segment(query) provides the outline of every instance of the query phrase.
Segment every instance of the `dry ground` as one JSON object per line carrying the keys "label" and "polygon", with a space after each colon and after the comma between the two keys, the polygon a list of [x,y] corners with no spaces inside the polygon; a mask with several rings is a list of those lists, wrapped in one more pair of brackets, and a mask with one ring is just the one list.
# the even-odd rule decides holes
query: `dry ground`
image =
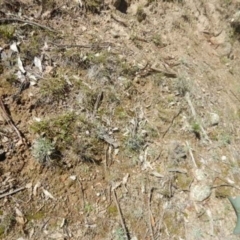
{"label": "dry ground", "polygon": [[55,0],[47,1],[32,1],[28,0],[2,1],[0,11],[0,47],[1,52],[0,69],[0,168],[1,172],[0,201],[0,238],[5,239],[119,239],[164,239],[232,239],[239,239],[232,234],[236,221],[236,216],[227,197],[240,194],[239,178],[240,100],[240,62],[239,25],[236,13],[240,5],[238,0],[171,0],[107,1],[90,0],[70,1]]}

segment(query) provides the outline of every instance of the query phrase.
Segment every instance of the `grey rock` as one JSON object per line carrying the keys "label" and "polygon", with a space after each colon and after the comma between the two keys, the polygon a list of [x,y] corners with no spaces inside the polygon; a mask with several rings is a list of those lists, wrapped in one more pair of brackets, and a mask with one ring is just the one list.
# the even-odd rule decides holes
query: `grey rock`
{"label": "grey rock", "polygon": [[219,115],[215,113],[211,113],[210,120],[210,124],[211,126],[215,126],[219,124],[220,120],[220,119]]}

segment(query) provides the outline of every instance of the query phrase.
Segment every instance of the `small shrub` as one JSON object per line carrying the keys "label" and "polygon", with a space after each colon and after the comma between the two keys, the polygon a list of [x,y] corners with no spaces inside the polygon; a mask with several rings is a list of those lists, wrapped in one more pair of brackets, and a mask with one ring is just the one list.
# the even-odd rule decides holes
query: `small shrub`
{"label": "small shrub", "polygon": [[15,31],[15,27],[11,26],[13,25],[7,24],[5,25],[1,25],[0,28],[0,38],[2,38],[6,40],[11,40],[14,36]]}
{"label": "small shrub", "polygon": [[61,151],[66,145],[67,144],[73,141],[73,135],[75,128],[75,124],[76,116],[73,112],[70,112],[56,116],[52,118],[46,119],[39,122],[34,122],[30,127],[33,132],[40,135],[43,134],[49,139],[55,139],[57,148]]}
{"label": "small shrub", "polygon": [[126,238],[124,231],[122,228],[118,228],[117,230],[116,228],[115,235],[115,239],[118,240],[125,240]]}
{"label": "small shrub", "polygon": [[51,101],[56,100],[62,99],[64,98],[68,88],[67,82],[62,77],[58,78],[56,77],[52,77],[54,78],[49,78],[44,81],[41,82],[40,88],[40,92],[41,98],[46,99]]}
{"label": "small shrub", "polygon": [[142,7],[138,7],[136,15],[137,15],[137,19],[140,23],[141,22],[146,19],[147,16],[143,8]]}
{"label": "small shrub", "polygon": [[164,45],[162,41],[161,35],[157,34],[155,34],[152,38],[153,43],[157,46],[159,47],[163,47]]}
{"label": "small shrub", "polygon": [[199,140],[201,136],[200,132],[201,130],[200,124],[199,123],[195,121],[196,122],[193,122],[191,126],[192,128],[192,130],[195,135]]}
{"label": "small shrub", "polygon": [[86,1],[85,2],[85,6],[87,11],[89,11],[93,13],[100,13],[101,9],[102,9],[103,5],[101,0],[88,0]]}
{"label": "small shrub", "polygon": [[136,134],[136,135],[130,137],[126,142],[126,147],[133,151],[137,152],[141,150],[140,149],[144,146],[145,142],[144,138],[141,136]]}
{"label": "small shrub", "polygon": [[178,90],[179,95],[183,97],[189,90],[189,85],[186,79],[182,77],[181,76],[178,80],[177,78],[176,87],[177,92]]}
{"label": "small shrub", "polygon": [[32,149],[32,154],[35,159],[41,164],[50,163],[51,159],[51,157],[54,153],[55,151],[55,147],[53,143],[48,139],[41,137],[34,141]]}

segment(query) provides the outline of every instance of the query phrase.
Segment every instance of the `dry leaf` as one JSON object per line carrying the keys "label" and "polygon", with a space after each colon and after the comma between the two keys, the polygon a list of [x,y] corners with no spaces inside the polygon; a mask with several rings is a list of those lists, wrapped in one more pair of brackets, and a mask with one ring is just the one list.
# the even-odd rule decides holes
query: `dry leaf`
{"label": "dry leaf", "polygon": [[33,195],[36,196],[37,194],[37,189],[41,186],[41,182],[37,182],[34,187],[33,191]]}
{"label": "dry leaf", "polygon": [[23,66],[22,62],[19,55],[17,58],[17,60],[19,69],[23,75],[24,74],[26,73],[26,72]]}
{"label": "dry leaf", "polygon": [[127,185],[126,184],[130,175],[129,174],[128,172],[123,178],[122,183],[123,185]]}
{"label": "dry leaf", "polygon": [[151,175],[159,178],[163,178],[164,176],[161,174],[155,171],[154,171],[150,173]]}
{"label": "dry leaf", "polygon": [[16,43],[17,42],[14,42],[10,45],[10,49],[14,52],[20,53],[19,52],[18,47]]}
{"label": "dry leaf", "polygon": [[28,185],[27,183],[25,187],[28,189],[32,188],[32,183],[28,183]]}
{"label": "dry leaf", "polygon": [[17,222],[22,225],[24,225],[26,223],[26,219],[23,217],[16,216],[16,219],[15,217],[16,222]]}
{"label": "dry leaf", "polygon": [[112,190],[114,190],[118,188],[120,185],[121,187],[122,181],[120,181],[118,182],[112,183]]}
{"label": "dry leaf", "polygon": [[42,73],[42,66],[41,59],[37,57],[34,57],[34,65],[38,68],[41,73]]}
{"label": "dry leaf", "polygon": [[42,187],[43,192],[47,198],[51,198],[51,199],[55,200],[55,199],[52,194],[43,188]]}
{"label": "dry leaf", "polygon": [[15,208],[16,215],[20,217],[23,217],[24,216],[22,212],[17,208]]}

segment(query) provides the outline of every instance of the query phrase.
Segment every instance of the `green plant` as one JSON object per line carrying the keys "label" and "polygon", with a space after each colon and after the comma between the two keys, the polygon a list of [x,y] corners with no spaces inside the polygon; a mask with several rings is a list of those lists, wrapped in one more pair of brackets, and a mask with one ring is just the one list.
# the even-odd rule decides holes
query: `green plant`
{"label": "green plant", "polygon": [[161,35],[157,34],[155,34],[152,38],[153,43],[157,46],[159,47],[163,47],[164,45],[162,41]]}
{"label": "green plant", "polygon": [[225,146],[229,144],[231,144],[231,136],[229,134],[225,133],[221,133],[218,139],[221,143],[221,144]]}
{"label": "green plant", "polygon": [[6,40],[11,40],[13,38],[15,31],[15,27],[13,25],[9,24],[4,24],[6,25],[0,25],[0,37]]}
{"label": "green plant", "polygon": [[102,1],[100,0],[86,0],[85,2],[85,6],[87,10],[93,13],[99,13],[101,9],[102,5]]}
{"label": "green plant", "polygon": [[197,136],[195,137],[200,138],[201,134],[201,128],[199,123],[195,121],[191,124],[192,132]]}
{"label": "green plant", "polygon": [[84,206],[84,211],[88,214],[93,211],[93,207],[90,203],[86,202]]}
{"label": "green plant", "polygon": [[55,77],[50,78],[46,79],[43,79],[40,84],[40,88],[39,93],[40,91],[40,96],[41,100],[44,99],[50,100],[50,101],[63,99],[65,97],[65,93],[66,93],[68,89],[68,85],[64,78],[61,76],[57,76]]}
{"label": "green plant", "polygon": [[193,231],[193,235],[194,239],[203,239],[203,237],[202,230],[200,229],[194,229]]}
{"label": "green plant", "polygon": [[177,79],[177,81],[175,85],[177,92],[178,90],[179,95],[183,97],[190,89],[189,90],[189,85],[187,81],[184,77],[179,77],[181,78]]}
{"label": "green plant", "polygon": [[42,164],[48,163],[48,165],[51,161],[51,157],[54,153],[55,151],[55,147],[53,143],[48,139],[41,137],[37,139],[36,139],[33,144],[32,149],[32,154],[37,161]]}
{"label": "green plant", "polygon": [[56,145],[58,148],[60,150],[73,140],[73,134],[76,129],[76,125],[75,125],[77,117],[75,113],[70,112],[63,114],[54,117],[43,120],[39,122],[34,122],[30,127],[31,130],[35,133],[40,134],[38,135],[45,134],[46,138],[51,139],[55,139]]}
{"label": "green plant", "polygon": [[11,212],[12,213],[7,213],[6,215],[2,216],[0,224],[0,238],[4,236],[5,235],[6,235],[11,231],[13,230],[16,224],[15,214]]}
{"label": "green plant", "polygon": [[133,135],[135,136],[130,136],[130,138],[128,138],[125,144],[127,148],[131,150],[136,152],[140,151],[140,149],[144,146],[145,142],[145,139],[141,136],[138,134]]}
{"label": "green plant", "polygon": [[158,2],[155,0],[147,0],[147,6],[154,2]]}
{"label": "green plant", "polygon": [[115,232],[115,236],[114,239],[119,240],[125,240],[126,238],[126,236],[123,229],[121,228],[117,228]]}
{"label": "green plant", "polygon": [[147,16],[143,8],[143,7],[140,6],[140,8],[139,6],[136,13],[137,19],[140,23],[141,22],[146,19],[146,15]]}

